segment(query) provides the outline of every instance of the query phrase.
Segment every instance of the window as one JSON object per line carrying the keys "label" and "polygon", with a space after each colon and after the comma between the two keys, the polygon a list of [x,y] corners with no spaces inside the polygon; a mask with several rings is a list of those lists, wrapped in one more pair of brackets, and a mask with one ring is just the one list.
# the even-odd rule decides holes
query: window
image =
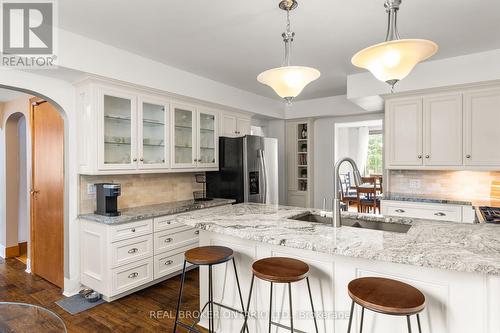
{"label": "window", "polygon": [[365,174],[370,175],[376,174],[381,175],[383,171],[382,155],[383,143],[383,136],[382,131],[370,131],[369,135],[368,150],[368,154],[366,167]]}

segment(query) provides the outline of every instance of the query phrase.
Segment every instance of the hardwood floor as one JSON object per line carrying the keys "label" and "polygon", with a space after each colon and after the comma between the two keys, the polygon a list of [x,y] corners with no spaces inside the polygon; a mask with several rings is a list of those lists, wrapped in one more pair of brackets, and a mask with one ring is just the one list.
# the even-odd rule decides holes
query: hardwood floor
{"label": "hardwood floor", "polygon": [[[63,297],[59,288],[38,277],[24,272],[26,265],[15,259],[4,260],[0,258],[0,301],[22,302],[40,305],[53,311],[63,319],[69,332],[90,332],[94,333],[117,332],[172,332],[179,287],[180,287],[180,276],[166,281],[113,302],[100,305],[77,315],[70,315],[54,303]],[[199,310],[199,289],[198,268],[187,273],[184,290],[183,305],[183,310],[195,311]],[[181,327],[178,332],[186,332]]]}

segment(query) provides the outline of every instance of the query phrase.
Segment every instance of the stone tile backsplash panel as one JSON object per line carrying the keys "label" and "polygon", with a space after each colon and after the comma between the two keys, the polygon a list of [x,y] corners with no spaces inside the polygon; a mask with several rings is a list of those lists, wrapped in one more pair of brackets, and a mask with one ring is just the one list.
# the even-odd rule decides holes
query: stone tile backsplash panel
{"label": "stone tile backsplash panel", "polygon": [[197,184],[195,181],[194,173],[172,173],[168,174],[152,174],[130,175],[89,176],[83,175],[80,176],[80,201],[79,214],[93,213],[95,209],[95,194],[88,194],[87,190],[88,184],[103,183],[103,182],[118,183],[122,185],[122,193],[118,200],[119,209],[184,200],[193,199],[193,191],[201,190],[203,188],[202,184]]}

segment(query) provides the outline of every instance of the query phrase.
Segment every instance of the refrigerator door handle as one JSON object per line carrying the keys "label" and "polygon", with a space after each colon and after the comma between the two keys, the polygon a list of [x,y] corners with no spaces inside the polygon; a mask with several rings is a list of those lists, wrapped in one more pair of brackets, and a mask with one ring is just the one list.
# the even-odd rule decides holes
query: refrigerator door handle
{"label": "refrigerator door handle", "polygon": [[263,183],[264,187],[262,192],[263,202],[261,203],[267,203],[267,189],[268,187],[267,170],[264,156],[264,152],[261,148],[259,151],[259,153],[260,161],[263,174],[263,178],[264,182]]}

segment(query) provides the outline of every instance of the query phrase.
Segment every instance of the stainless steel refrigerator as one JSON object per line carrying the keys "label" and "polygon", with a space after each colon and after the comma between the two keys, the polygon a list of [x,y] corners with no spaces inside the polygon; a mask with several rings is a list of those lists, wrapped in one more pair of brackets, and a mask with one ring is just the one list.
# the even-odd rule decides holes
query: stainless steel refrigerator
{"label": "stainless steel refrigerator", "polygon": [[278,146],[277,139],[264,137],[247,135],[248,136],[236,138],[219,137],[219,171],[206,173],[206,188],[208,197],[220,198],[235,199],[237,203],[248,202],[278,204]]}

